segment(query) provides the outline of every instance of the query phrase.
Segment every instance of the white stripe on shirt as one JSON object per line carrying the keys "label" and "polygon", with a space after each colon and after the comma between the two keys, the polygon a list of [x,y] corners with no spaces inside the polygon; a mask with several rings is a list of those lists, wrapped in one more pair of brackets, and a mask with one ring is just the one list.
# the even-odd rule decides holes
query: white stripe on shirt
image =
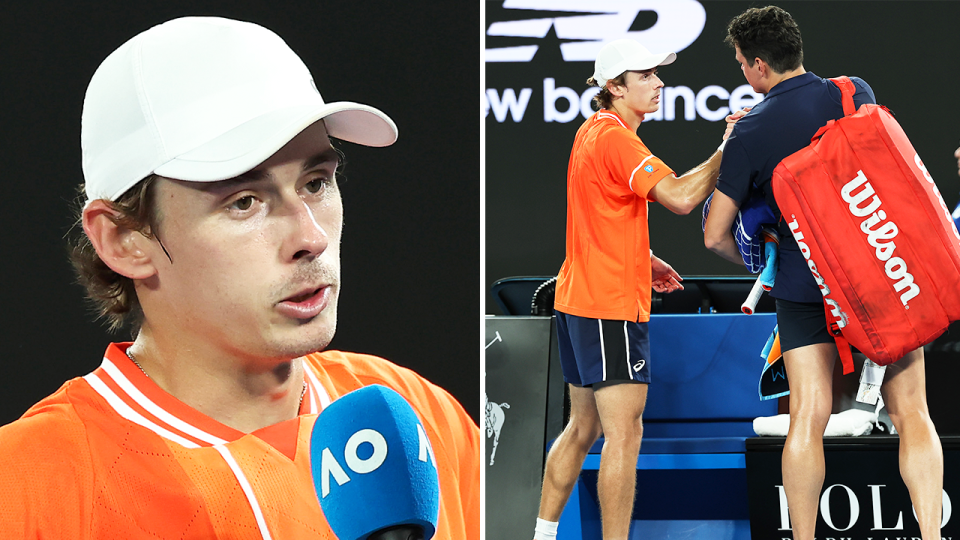
{"label": "white stripe on shirt", "polygon": [[200,445],[173,433],[161,427],[144,417],[129,406],[118,396],[93,372],[83,377],[97,393],[101,395],[108,403],[119,415],[128,420],[149,429],[164,438],[177,443],[188,448],[199,448]]}
{"label": "white stripe on shirt", "polygon": [[102,365],[104,370],[119,387],[124,390],[131,399],[146,410],[170,426],[188,435],[213,445],[226,443],[226,441],[204,431],[176,417],[153,402],[148,398],[130,381],[123,374],[109,359],[104,358]]}
{"label": "white stripe on shirt", "polygon": [[607,112],[602,111],[598,113],[598,117],[607,118],[611,118],[615,120],[622,128],[629,129],[617,115]]}
{"label": "white stripe on shirt", "polygon": [[652,154],[643,159],[640,163],[633,171],[630,176],[629,183],[629,187],[631,191],[636,192],[633,190],[632,183],[635,175],[647,161],[654,157]]}
{"label": "white stripe on shirt", "polygon": [[316,392],[315,396],[319,403],[319,409],[316,411],[310,410],[313,413],[321,411],[331,403],[331,399],[326,390],[320,382],[316,375],[305,360],[304,362],[304,370],[311,384],[311,389]]}
{"label": "white stripe on shirt", "polygon": [[253,489],[242,470],[229,451],[224,445],[215,445],[214,448],[219,452],[234,474],[252,509],[258,526],[262,540],[271,540],[271,536],[265,521],[262,510],[257,500]]}

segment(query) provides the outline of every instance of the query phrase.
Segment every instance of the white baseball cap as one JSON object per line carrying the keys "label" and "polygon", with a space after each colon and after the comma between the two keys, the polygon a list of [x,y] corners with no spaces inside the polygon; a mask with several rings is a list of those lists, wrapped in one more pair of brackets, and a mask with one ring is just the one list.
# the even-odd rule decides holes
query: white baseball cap
{"label": "white baseball cap", "polygon": [[595,71],[593,77],[601,88],[605,87],[607,81],[616,77],[627,71],[641,71],[651,69],[658,66],[670,64],[676,60],[676,53],[652,53],[636,41],[629,39],[619,39],[605,44],[600,51],[595,62]]}
{"label": "white baseball cap", "polygon": [[94,73],[83,103],[81,136],[82,162],[87,200],[104,199],[115,200],[150,173],[186,181],[212,182],[235,177],[256,167],[310,125],[323,118],[329,136],[362,145],[378,147],[391,145],[397,138],[397,126],[386,114],[370,106],[349,102],[324,103],[305,64],[278,35],[258,25],[223,18],[188,17],[172,20],[140,33],[109,55]]}

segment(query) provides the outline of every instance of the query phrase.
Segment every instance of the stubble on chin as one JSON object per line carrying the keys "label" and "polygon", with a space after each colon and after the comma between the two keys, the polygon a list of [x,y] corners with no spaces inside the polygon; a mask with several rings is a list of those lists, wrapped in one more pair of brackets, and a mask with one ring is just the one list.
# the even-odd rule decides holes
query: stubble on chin
{"label": "stubble on chin", "polygon": [[279,328],[274,328],[273,335],[267,338],[267,347],[273,350],[276,357],[291,359],[324,350],[329,346],[335,334],[337,325],[337,311],[340,289],[339,264],[314,260],[298,267],[290,277],[274,288],[271,294],[271,302],[275,305],[299,291],[305,286],[313,286],[319,284],[327,285],[331,290],[331,299],[320,314],[310,319],[296,320],[289,319],[281,323]]}
{"label": "stubble on chin", "polygon": [[330,344],[335,334],[337,325],[336,302],[334,301],[324,309],[322,313],[313,319],[297,321],[292,325],[282,329],[273,336],[272,348],[276,351],[278,356],[290,359],[325,350]]}

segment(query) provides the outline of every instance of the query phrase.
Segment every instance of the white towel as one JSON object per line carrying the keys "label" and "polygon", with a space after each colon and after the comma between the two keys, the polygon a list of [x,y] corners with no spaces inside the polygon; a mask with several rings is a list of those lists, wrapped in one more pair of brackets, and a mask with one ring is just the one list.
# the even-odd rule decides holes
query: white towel
{"label": "white towel", "polygon": [[[824,436],[859,436],[871,433],[875,422],[877,418],[876,414],[869,411],[857,409],[851,409],[835,414],[831,414],[827,424]],[[788,414],[780,414],[775,416],[756,418],[753,423],[754,430],[758,436],[786,436],[789,428],[790,419]]]}

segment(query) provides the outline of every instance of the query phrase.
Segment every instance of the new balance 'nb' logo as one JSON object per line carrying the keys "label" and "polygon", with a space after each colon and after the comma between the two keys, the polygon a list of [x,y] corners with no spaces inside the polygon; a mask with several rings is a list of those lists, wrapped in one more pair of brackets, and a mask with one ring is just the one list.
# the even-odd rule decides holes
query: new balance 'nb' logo
{"label": "new balance 'nb' logo", "polygon": [[[560,48],[564,61],[594,61],[603,43],[617,39],[627,38],[636,40],[656,52],[679,52],[691,45],[699,36],[705,26],[706,16],[704,8],[695,0],[594,0],[587,2],[580,0],[504,0],[503,9],[546,11],[552,12],[563,11],[573,14],[554,17],[495,22],[491,23],[487,31],[487,36],[535,38],[543,39],[553,27],[558,39],[575,41],[561,43]],[[540,45],[517,46],[485,49],[486,62],[530,62]],[[629,31],[640,11],[654,11],[657,16],[656,23],[650,28],[640,31]]]}

